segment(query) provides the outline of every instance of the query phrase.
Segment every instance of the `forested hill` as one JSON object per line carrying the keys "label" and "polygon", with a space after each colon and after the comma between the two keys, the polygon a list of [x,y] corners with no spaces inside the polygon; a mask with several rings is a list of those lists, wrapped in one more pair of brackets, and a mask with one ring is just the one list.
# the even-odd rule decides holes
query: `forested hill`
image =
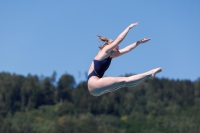
{"label": "forested hill", "polygon": [[73,76],[68,74],[63,75],[56,82],[54,73],[51,77],[40,77],[33,75],[24,76],[2,72],[0,75],[0,133],[91,133],[171,133],[196,133],[200,132],[200,78],[195,81],[185,80],[171,80],[164,78],[155,78],[152,80],[148,80],[136,86],[127,88],[122,88],[114,92],[97,97],[90,95],[87,89],[87,82],[82,82],[75,86],[75,80]]}

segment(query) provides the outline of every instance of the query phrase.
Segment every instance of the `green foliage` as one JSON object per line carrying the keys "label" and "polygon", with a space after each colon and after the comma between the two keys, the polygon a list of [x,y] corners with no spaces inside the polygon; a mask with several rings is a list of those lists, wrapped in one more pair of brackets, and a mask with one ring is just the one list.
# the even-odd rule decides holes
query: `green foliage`
{"label": "green foliage", "polygon": [[87,89],[87,82],[82,82],[77,85],[75,83],[74,77],[71,75],[65,74],[61,76],[57,82],[55,81],[56,73],[54,72],[51,77],[41,77],[30,75],[24,76],[2,72],[0,75],[0,132],[5,133],[78,133],[103,133],[183,133],[195,133],[200,132],[200,78],[193,82],[189,80],[170,80],[165,78],[150,80],[148,80],[136,86],[127,88],[128,87],[122,88],[120,90],[97,97],[92,96]]}
{"label": "green foliage", "polygon": [[58,88],[57,86],[58,91],[57,89],[58,93],[58,98],[59,98],[58,100],[64,101],[62,100],[67,100],[71,101],[72,100],[71,93],[72,89],[74,89],[75,83],[74,77],[70,75],[66,74],[62,75],[58,82]]}

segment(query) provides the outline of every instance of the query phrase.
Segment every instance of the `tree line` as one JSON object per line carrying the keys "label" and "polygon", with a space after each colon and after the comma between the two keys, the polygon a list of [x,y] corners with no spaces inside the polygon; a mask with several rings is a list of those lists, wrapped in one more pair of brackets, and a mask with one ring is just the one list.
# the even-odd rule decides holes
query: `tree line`
{"label": "tree line", "polygon": [[96,133],[100,132],[107,133],[157,133],[195,133],[200,132],[200,78],[194,81],[186,80],[175,80],[164,78],[155,78],[152,80],[148,80],[134,87],[125,87],[113,92],[97,97],[92,96],[87,89],[87,83],[85,80],[77,85],[73,76],[69,74],[63,74],[56,82],[56,75],[55,71],[50,77],[40,77],[36,75],[30,75],[25,76],[2,72],[0,74],[0,132],[5,133],[77,133]]}

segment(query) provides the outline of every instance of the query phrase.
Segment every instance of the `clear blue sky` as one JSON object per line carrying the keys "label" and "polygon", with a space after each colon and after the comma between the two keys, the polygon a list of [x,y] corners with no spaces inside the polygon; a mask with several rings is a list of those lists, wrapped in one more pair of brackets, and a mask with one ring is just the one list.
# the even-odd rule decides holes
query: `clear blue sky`
{"label": "clear blue sky", "polygon": [[153,39],[149,42],[141,45],[131,52],[113,60],[111,65],[104,76],[116,76],[133,73],[141,73],[157,67],[162,67],[164,71],[156,76],[160,78],[179,79],[188,79],[194,81],[200,76],[200,0],[195,0],[191,1],[175,0],[158,1],[132,0],[119,1],[113,0],[89,1],[73,0],[61,0],[57,1],[49,0],[37,0],[29,1],[21,0],[17,1],[13,0],[2,0],[0,3],[0,72],[6,72],[13,73],[25,76],[29,74],[41,76],[51,76],[55,70],[58,78],[62,75],[66,73],[73,75],[77,83],[86,79],[85,75],[94,57],[98,51],[98,47],[101,43],[95,36],[100,35],[114,39],[130,24],[134,22],[139,22],[139,25],[133,28],[122,43],[120,45],[120,49],[136,41],[145,37]]}

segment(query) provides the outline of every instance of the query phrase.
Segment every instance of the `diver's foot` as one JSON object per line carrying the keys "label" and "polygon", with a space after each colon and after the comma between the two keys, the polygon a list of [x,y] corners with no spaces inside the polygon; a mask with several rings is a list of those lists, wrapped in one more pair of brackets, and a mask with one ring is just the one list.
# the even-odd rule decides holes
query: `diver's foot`
{"label": "diver's foot", "polygon": [[150,78],[153,79],[154,78],[156,74],[162,71],[162,68],[156,68],[150,71],[152,77]]}

